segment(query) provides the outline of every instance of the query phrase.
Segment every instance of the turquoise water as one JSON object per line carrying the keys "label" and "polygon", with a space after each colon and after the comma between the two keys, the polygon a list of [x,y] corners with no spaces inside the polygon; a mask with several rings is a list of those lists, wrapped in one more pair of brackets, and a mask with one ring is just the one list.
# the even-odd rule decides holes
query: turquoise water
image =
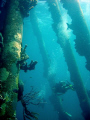
{"label": "turquoise water", "polygon": [[[55,74],[55,83],[57,83],[60,81],[68,81],[72,84],[73,84],[70,80],[70,74],[68,70],[68,68],[62,49],[58,43],[57,42],[57,38],[56,34],[52,28],[53,21],[48,5],[46,1],[41,1],[42,0],[38,1],[38,3],[35,7],[35,8],[30,11],[30,16],[24,19],[23,34],[23,47],[26,43],[28,46],[25,52],[29,55],[30,59],[28,61],[27,59],[28,65],[32,59],[38,61],[38,63],[33,71],[29,71],[25,73],[21,70],[20,74],[20,78],[24,83],[24,94],[28,93],[31,89],[30,86],[33,86],[36,90],[40,92],[39,96],[44,98],[47,100],[44,104],[44,108],[37,106],[29,105],[28,108],[32,111],[39,113],[38,119],[41,120],[58,120],[58,111],[54,109],[54,107],[51,103],[49,97],[52,93],[52,88],[50,85],[50,81],[48,80],[48,76],[44,76],[44,72],[47,71],[48,75],[51,75]],[[58,2],[61,12],[61,16],[64,23],[63,28],[65,35],[69,38],[72,50],[78,67],[78,69],[82,78],[85,88],[89,89],[90,83],[90,74],[86,67],[85,68],[86,60],[84,56],[80,56],[76,51],[75,46],[75,42],[74,40],[76,37],[71,29],[67,30],[67,24],[65,23],[71,23],[72,21],[71,17],[67,14],[67,10],[65,10],[60,2]],[[72,120],[83,120],[81,113],[81,109],[79,105],[79,101],[75,91],[69,90],[64,94],[60,96],[60,97],[64,111],[65,111],[72,115]],[[34,29],[38,35],[39,40],[40,39],[42,38],[42,43],[45,49],[48,60],[50,64],[50,66],[47,65],[47,59],[42,59],[45,58],[43,51],[41,53],[40,48],[41,47],[38,43],[37,36],[36,38],[35,33],[33,30],[31,19],[34,23],[34,17],[33,19],[32,15],[35,11],[36,18],[35,20],[37,21],[39,30],[40,30],[40,36],[36,28],[34,26]],[[88,26],[89,31],[90,29],[90,2],[86,2],[83,0],[80,1],[81,8],[83,12],[84,17]],[[23,120],[23,118],[22,114],[23,110],[20,102],[18,102],[17,107],[17,116],[18,120]],[[49,69],[46,68],[49,67]]]}

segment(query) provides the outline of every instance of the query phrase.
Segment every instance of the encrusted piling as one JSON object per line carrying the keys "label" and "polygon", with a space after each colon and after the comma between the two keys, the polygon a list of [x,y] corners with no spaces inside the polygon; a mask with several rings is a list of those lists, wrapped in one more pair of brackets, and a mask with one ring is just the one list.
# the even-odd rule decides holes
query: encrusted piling
{"label": "encrusted piling", "polygon": [[[67,37],[66,32],[68,31],[64,30],[63,21],[61,16],[59,7],[57,1],[58,0],[53,0],[53,2],[50,1],[52,0],[47,0],[50,12],[51,12],[52,18],[54,22],[52,25],[53,29],[55,32],[57,36],[58,41],[57,39],[57,41],[60,45],[62,49],[64,54],[65,60],[68,66],[68,69],[70,73],[71,80],[74,84],[77,95],[79,99],[80,105],[81,108],[83,112],[82,113],[82,114],[85,119],[86,120],[90,120],[90,102],[87,94],[83,84],[82,79],[78,70],[77,64],[75,60],[74,55],[72,51],[68,36]],[[70,5],[70,0],[69,3]],[[78,12],[77,13],[78,15]]]}
{"label": "encrusted piling", "polygon": [[78,55],[85,56],[86,60],[86,66],[87,70],[89,70],[90,72],[90,32],[86,23],[82,10],[79,3],[79,0],[61,0],[62,4],[63,2],[63,6],[67,11],[67,12],[70,16],[72,20],[72,23],[69,25],[68,23],[68,28],[72,29],[74,34],[75,36],[76,34],[75,45],[76,51],[80,54]]}
{"label": "encrusted piling", "polygon": [[17,94],[13,92],[14,89],[18,89],[18,85],[19,71],[19,66],[17,66],[17,62],[20,58],[21,47],[22,39],[23,21],[23,19],[20,11],[18,5],[19,7],[19,0],[7,0],[7,7],[6,9],[7,13],[5,22],[4,26],[3,35],[4,41],[3,39],[4,44],[2,56],[2,65],[0,69],[0,73],[1,87],[0,93],[1,97],[0,100],[1,102],[1,98],[5,100],[3,102],[0,106],[0,119],[5,120],[9,120],[7,119],[14,120],[15,120],[16,114],[17,95]]}
{"label": "encrusted piling", "polygon": [[[15,89],[18,89],[18,83],[20,67],[18,63],[21,59],[21,45],[22,41],[23,23],[23,18],[29,16],[29,11],[37,4],[37,0],[7,0],[6,3],[6,17],[4,26],[3,31],[3,42],[4,46],[2,51],[2,55],[0,52],[1,57],[0,61],[2,62],[0,65],[0,119],[3,120],[15,120],[16,116],[16,111],[17,97],[17,93],[14,92]],[[1,53],[1,49],[0,51]]]}

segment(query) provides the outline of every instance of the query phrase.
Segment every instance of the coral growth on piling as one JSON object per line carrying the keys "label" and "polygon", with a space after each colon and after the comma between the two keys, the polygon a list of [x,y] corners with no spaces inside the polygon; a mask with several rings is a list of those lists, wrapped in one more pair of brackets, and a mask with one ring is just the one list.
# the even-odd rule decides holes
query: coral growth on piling
{"label": "coral growth on piling", "polygon": [[37,4],[37,0],[20,0],[19,5],[20,10],[23,16],[24,17],[28,17],[29,15],[29,11]]}

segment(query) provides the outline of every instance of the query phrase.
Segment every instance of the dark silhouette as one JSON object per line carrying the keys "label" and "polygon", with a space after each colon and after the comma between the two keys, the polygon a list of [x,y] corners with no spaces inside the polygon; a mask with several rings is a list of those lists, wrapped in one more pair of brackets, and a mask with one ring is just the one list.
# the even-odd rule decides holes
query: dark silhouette
{"label": "dark silhouette", "polygon": [[58,82],[60,83],[56,83],[56,84],[53,88],[55,93],[62,94],[66,93],[68,91],[66,90],[72,89],[70,90],[74,90],[74,86],[72,85],[67,81],[68,82],[62,81]]}
{"label": "dark silhouette", "polygon": [[39,62],[31,60],[31,62],[28,66],[27,63],[27,62],[21,65],[20,68],[21,69],[25,71],[23,72],[27,72],[27,70],[34,70],[35,69],[35,65]]}
{"label": "dark silhouette", "polygon": [[26,53],[26,50],[27,46],[26,44],[24,48],[21,48],[21,56],[20,60],[17,61],[17,65],[20,65],[20,69],[23,70],[25,71],[23,72],[27,72],[27,70],[34,70],[35,69],[35,65],[39,62],[31,60],[30,64],[28,66],[26,60],[30,58],[29,57]]}
{"label": "dark silhouette", "polygon": [[18,89],[15,89],[12,91],[18,94],[18,101],[20,101],[23,97],[24,85],[20,80],[18,84]]}
{"label": "dark silhouette", "polygon": [[[32,120],[33,117],[34,119],[38,120],[38,119],[36,115],[38,115],[38,113],[35,113],[35,112],[30,112],[27,107],[29,104],[38,105],[41,102],[39,101],[35,103],[35,101],[34,100],[36,99],[37,96],[38,96],[39,92],[36,92],[33,90],[33,86],[30,92],[24,95],[23,95],[23,91],[24,91],[24,84],[21,81],[19,82],[18,87],[19,87],[18,90],[16,89],[13,90],[13,92],[18,93],[18,101],[21,101],[23,107],[23,118],[24,118],[24,120],[29,119]],[[33,101],[34,101],[34,102]]]}

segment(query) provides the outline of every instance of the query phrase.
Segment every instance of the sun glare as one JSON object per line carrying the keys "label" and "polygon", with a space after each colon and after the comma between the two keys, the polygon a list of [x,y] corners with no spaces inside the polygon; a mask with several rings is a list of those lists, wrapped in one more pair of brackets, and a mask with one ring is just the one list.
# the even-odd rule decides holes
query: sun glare
{"label": "sun glare", "polygon": [[87,2],[85,3],[89,2],[90,4],[90,0],[80,0],[80,2]]}

